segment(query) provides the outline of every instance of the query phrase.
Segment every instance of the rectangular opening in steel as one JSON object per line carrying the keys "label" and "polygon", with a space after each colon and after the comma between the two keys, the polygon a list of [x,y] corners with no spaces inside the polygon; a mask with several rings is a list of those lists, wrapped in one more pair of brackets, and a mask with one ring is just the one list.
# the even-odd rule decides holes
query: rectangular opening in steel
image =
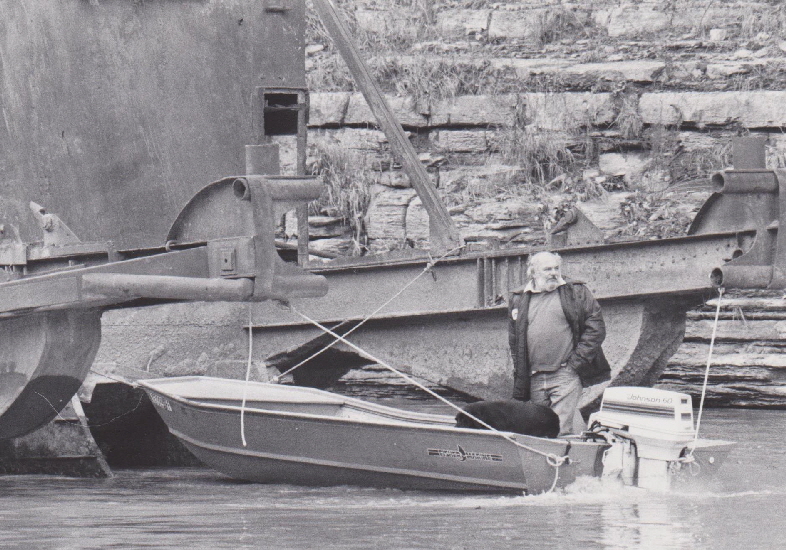
{"label": "rectangular opening in steel", "polygon": [[298,101],[298,93],[264,93],[264,135],[268,136],[281,135],[297,135],[298,131],[298,113],[301,107]]}

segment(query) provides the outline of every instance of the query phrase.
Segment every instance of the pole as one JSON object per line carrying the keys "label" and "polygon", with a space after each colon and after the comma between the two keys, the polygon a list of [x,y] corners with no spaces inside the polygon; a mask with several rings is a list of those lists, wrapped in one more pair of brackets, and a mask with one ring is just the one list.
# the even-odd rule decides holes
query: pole
{"label": "pole", "polygon": [[313,0],[314,8],[340,52],[366,101],[374,114],[380,127],[385,134],[394,153],[399,159],[429,216],[430,236],[430,247],[433,252],[441,253],[461,245],[458,230],[441,200],[425,169],[419,160],[412,145],[406,136],[403,129],[390,108],[353,42],[350,33],[340,18],[331,0]]}

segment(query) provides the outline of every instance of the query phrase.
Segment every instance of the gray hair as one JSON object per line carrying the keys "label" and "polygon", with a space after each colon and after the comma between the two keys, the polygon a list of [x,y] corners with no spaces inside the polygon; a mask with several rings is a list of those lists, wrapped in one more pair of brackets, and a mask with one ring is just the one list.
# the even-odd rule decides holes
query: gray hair
{"label": "gray hair", "polygon": [[561,264],[562,260],[559,254],[554,252],[546,251],[542,251],[528,257],[526,265],[526,273],[527,279],[532,279],[534,269],[534,265],[538,260],[547,256],[551,256],[557,258]]}

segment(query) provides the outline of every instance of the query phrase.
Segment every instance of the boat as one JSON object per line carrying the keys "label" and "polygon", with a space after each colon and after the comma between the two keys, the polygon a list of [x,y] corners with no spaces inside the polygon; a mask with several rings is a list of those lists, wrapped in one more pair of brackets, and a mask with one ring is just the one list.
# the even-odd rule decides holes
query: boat
{"label": "boat", "polygon": [[232,478],[254,482],[317,486],[349,485],[405,489],[538,494],[569,485],[580,477],[619,477],[624,483],[650,488],[667,488],[683,473],[706,473],[720,466],[732,442],[696,440],[689,395],[649,388],[608,388],[600,411],[590,418],[590,429],[579,436],[551,439],[497,431],[456,427],[452,416],[403,410],[312,388],[228,379],[191,376],[139,381],[169,429],[204,464]]}

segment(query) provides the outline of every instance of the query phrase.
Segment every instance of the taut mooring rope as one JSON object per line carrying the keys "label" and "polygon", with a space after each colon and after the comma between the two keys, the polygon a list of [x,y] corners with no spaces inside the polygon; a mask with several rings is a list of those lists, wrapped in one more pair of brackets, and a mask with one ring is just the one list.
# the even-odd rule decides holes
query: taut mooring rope
{"label": "taut mooring rope", "polygon": [[559,467],[568,460],[568,456],[558,456],[552,453],[547,453],[519,442],[456,405],[407,375],[349,341],[344,337],[337,334],[298,310],[290,304],[292,311],[314,325],[350,347],[362,355],[393,372],[434,397],[512,443],[516,446],[545,457],[548,464],[555,468],[555,479],[549,492],[553,490],[558,479]]}
{"label": "taut mooring rope", "polygon": [[706,367],[702,386],[702,390],[697,418],[693,444],[690,450],[691,456],[695,448],[697,443],[701,422],[706,392],[714,345],[716,337],[722,298],[724,290],[721,286],[718,290],[719,293],[711,338],[710,343]]}
{"label": "taut mooring rope", "polygon": [[251,303],[248,306],[248,353],[246,374],[243,389],[243,394],[241,406],[240,422],[241,438],[243,446],[246,447],[247,445],[245,434],[244,414],[246,405],[248,384],[250,377],[252,363],[253,341],[253,325],[252,320]]}
{"label": "taut mooring rope", "polygon": [[[397,292],[375,310],[364,318],[353,328],[344,334],[345,338],[360,327],[377,314],[405,291],[422,276],[431,271],[434,266],[448,256],[462,249],[466,245],[461,245],[446,252],[435,260],[429,261],[421,272],[405,285]],[[335,339],[327,345],[306,358],[284,372],[274,377],[271,382],[276,383],[288,374],[332,347],[341,340]]]}

